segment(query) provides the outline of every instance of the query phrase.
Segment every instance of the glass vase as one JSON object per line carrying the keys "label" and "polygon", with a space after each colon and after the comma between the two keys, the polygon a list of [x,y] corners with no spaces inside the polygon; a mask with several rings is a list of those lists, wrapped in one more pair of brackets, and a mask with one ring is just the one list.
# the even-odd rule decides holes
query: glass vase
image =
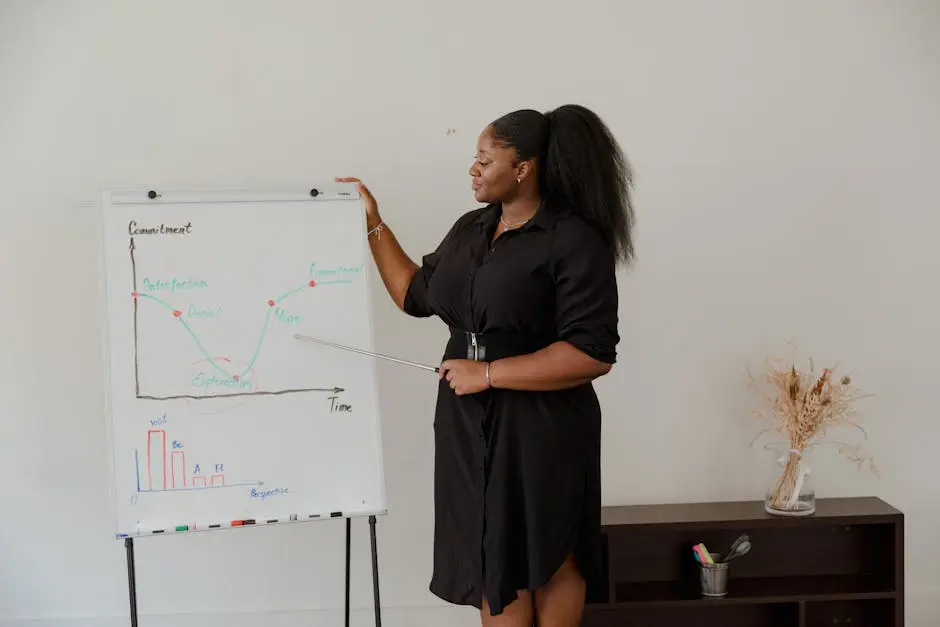
{"label": "glass vase", "polygon": [[765,511],[770,514],[780,516],[805,516],[814,514],[816,510],[815,495],[811,471],[812,455],[812,446],[805,447],[801,450],[795,449],[789,443],[781,442],[764,445],[771,457],[771,471],[768,477],[768,487],[765,497]]}

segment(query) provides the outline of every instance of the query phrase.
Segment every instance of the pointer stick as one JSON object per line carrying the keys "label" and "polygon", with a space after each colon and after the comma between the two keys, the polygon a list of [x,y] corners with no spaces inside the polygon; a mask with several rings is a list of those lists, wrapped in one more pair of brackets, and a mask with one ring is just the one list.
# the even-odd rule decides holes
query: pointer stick
{"label": "pointer stick", "polygon": [[427,365],[409,361],[361,349],[334,343],[299,334],[293,334],[296,339],[313,342],[358,353],[407,365],[435,372],[439,372],[439,368],[434,366]]}

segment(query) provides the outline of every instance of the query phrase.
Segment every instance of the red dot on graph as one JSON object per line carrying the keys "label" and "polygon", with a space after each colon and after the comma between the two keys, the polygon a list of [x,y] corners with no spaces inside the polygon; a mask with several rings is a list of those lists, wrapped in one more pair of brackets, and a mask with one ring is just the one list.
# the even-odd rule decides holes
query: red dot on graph
{"label": "red dot on graph", "polygon": [[234,381],[239,381],[240,378],[239,375],[236,374],[232,377]]}
{"label": "red dot on graph", "polygon": [[181,311],[179,310],[174,310],[173,312],[173,316],[179,318],[181,315]]}
{"label": "red dot on graph", "polygon": [[135,291],[136,292],[132,292],[132,297],[136,299],[139,297],[139,293]]}
{"label": "red dot on graph", "polygon": [[275,301],[273,300],[269,300],[268,303],[269,306],[273,307],[275,305]]}
{"label": "red dot on graph", "polygon": [[312,287],[313,287],[317,284],[316,283],[314,280],[310,280],[309,282],[309,286]]}

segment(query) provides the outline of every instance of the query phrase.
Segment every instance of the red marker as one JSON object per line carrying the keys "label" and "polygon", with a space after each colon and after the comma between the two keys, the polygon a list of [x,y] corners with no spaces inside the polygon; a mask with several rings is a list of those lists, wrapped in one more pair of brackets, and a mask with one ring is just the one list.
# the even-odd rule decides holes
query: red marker
{"label": "red marker", "polygon": [[135,300],[136,299],[139,297],[139,293],[135,291],[136,292],[132,292],[132,296]]}
{"label": "red marker", "polygon": [[174,310],[173,312],[173,316],[179,318],[181,315],[181,311],[179,310]]}
{"label": "red marker", "polygon": [[269,300],[268,303],[268,305],[272,307],[275,306],[275,301],[273,300]]}
{"label": "red marker", "polygon": [[316,283],[314,280],[310,280],[309,282],[309,286],[312,287],[313,287],[317,284]]}
{"label": "red marker", "polygon": [[240,378],[239,375],[235,374],[234,376],[233,374],[233,380],[237,382]]}

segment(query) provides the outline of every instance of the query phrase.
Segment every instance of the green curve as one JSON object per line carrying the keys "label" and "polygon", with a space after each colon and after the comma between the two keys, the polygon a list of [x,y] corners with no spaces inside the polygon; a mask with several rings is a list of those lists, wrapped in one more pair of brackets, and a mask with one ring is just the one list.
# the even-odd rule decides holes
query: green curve
{"label": "green curve", "polygon": [[[220,366],[216,362],[205,348],[197,335],[180,314],[178,320],[193,339],[199,349],[213,367],[229,378],[234,378],[234,375],[228,372]],[[266,336],[273,307],[269,306],[253,356],[247,366],[239,377],[243,377],[252,367],[260,354]],[[177,311],[174,307],[160,298],[149,294],[139,293],[140,297],[147,298],[159,304],[172,313]],[[299,287],[287,292],[276,299],[275,304],[279,303],[290,296],[303,290],[309,284],[305,283]],[[330,280],[318,281],[317,285],[345,283],[350,283],[351,280]]]}

